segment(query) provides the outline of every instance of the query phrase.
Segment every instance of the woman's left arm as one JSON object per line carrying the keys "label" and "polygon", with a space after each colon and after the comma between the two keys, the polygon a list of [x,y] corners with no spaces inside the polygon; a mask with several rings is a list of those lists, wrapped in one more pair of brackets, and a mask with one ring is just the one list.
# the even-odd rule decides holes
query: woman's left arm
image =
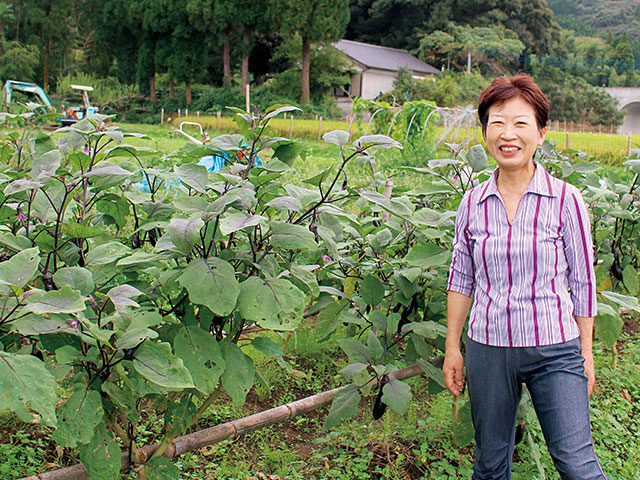
{"label": "woman's left arm", "polygon": [[565,247],[565,254],[568,266],[568,280],[574,309],[573,313],[579,329],[585,370],[588,380],[589,395],[591,395],[595,382],[595,374],[592,347],[594,318],[597,312],[596,283],[593,261],[593,250],[589,214],[581,194],[576,188],[568,186],[562,218],[563,226],[563,236]]}
{"label": "woman's left arm", "polygon": [[595,383],[595,369],[592,348],[594,317],[589,317],[575,316],[580,332],[581,347],[584,360],[584,365],[585,373],[588,379],[588,391],[590,397],[592,393]]}

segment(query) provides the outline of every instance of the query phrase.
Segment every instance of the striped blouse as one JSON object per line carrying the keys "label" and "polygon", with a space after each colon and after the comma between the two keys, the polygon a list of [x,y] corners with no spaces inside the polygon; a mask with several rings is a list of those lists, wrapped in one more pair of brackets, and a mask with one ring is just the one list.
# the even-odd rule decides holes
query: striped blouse
{"label": "striped blouse", "polygon": [[473,341],[489,345],[518,347],[548,345],[568,341],[580,336],[574,316],[595,317],[597,306],[589,216],[581,195],[577,188],[552,176],[536,163],[535,173],[518,206],[513,225],[509,223],[506,209],[496,183],[497,170],[490,178],[467,193],[461,202],[457,214],[448,289],[475,298],[470,313],[468,335]]}

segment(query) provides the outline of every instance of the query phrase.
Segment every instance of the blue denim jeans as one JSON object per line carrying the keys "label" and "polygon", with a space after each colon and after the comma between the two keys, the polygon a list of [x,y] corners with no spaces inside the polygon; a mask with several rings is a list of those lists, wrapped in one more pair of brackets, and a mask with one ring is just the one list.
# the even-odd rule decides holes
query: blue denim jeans
{"label": "blue denim jeans", "polygon": [[588,383],[584,370],[579,339],[559,344],[539,347],[497,347],[482,345],[467,338],[466,349],[467,381],[475,430],[476,454],[472,480],[511,480],[511,467],[514,448],[516,416],[523,383],[528,387],[549,451],[562,480],[583,480],[608,479],[600,467],[593,448],[589,412]]}

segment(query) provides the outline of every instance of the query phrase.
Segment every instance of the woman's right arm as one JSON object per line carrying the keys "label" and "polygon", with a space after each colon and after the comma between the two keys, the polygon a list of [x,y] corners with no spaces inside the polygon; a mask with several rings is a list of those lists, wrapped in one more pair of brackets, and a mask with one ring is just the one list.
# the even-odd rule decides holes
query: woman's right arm
{"label": "woman's right arm", "polygon": [[460,350],[460,342],[463,329],[471,304],[472,299],[464,294],[449,290],[448,295],[447,317],[448,319],[446,344],[445,345],[445,357],[443,367],[444,381],[445,385],[455,396],[459,396],[463,390],[464,386],[464,381],[463,370],[464,362],[462,354]]}

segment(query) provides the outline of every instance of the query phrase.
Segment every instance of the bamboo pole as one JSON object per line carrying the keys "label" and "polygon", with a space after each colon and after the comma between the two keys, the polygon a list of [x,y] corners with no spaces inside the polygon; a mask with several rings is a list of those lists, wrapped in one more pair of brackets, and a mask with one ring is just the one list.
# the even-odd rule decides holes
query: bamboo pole
{"label": "bamboo pole", "polygon": [[[384,196],[389,200],[391,199],[394,183],[392,178],[387,178],[385,182],[385,187]],[[382,219],[384,223],[388,222],[390,218],[390,214],[388,211],[384,210],[382,213]]]}
{"label": "bamboo pole", "polygon": [[[278,423],[323,407],[331,403],[336,393],[348,387],[342,386],[252,415],[222,424],[177,438],[165,451],[164,456],[170,458],[228,439],[233,438],[260,428]],[[20,479],[21,480],[87,480],[86,470],[82,464],[77,464],[70,467]],[[422,369],[416,364],[411,365],[394,371],[388,375],[389,379],[403,380],[423,373]],[[158,447],[158,443],[138,449],[138,461],[142,463],[146,462]],[[122,469],[128,468],[130,461],[128,453],[123,453],[121,459]],[[438,363],[437,359],[431,363]]]}

